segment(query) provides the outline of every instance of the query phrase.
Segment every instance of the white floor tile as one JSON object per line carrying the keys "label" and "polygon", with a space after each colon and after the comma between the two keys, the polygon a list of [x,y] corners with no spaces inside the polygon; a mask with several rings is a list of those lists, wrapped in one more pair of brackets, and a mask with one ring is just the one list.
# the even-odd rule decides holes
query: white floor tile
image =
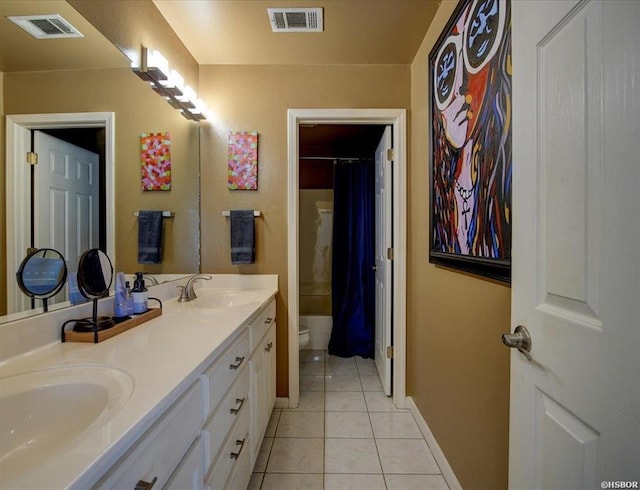
{"label": "white floor tile", "polygon": [[282,411],[276,432],[275,437],[279,438],[292,437],[316,437],[320,438],[324,437],[324,413],[320,412],[284,411]]}
{"label": "white floor tile", "polygon": [[409,412],[377,412],[369,414],[373,428],[375,438],[401,438],[406,439],[411,438],[422,439],[423,437],[421,432],[411,413]]}
{"label": "white floor tile", "polygon": [[263,441],[255,462],[253,471],[259,473],[263,473],[266,469],[267,464],[274,438],[266,437],[263,440]]}
{"label": "white floor tile", "polygon": [[325,375],[325,368],[324,363],[320,362],[308,361],[304,361],[299,363],[299,370],[300,374],[321,375]]}
{"label": "white floor tile", "polygon": [[339,439],[327,438],[325,441],[325,473],[362,473],[377,474],[382,473],[374,440],[372,439]]}
{"label": "white floor tile", "polygon": [[326,376],[325,383],[326,391],[360,391],[362,390],[359,377],[356,375],[351,376],[341,375],[330,375]]}
{"label": "white floor tile", "polygon": [[376,376],[362,375],[360,377],[362,383],[362,387],[363,391],[383,391],[383,389],[379,376],[375,375]]}
{"label": "white floor tile", "polygon": [[366,411],[365,399],[361,391],[355,392],[325,392],[325,409],[328,411],[349,411],[362,412]]}
{"label": "white floor tile", "polygon": [[267,467],[267,473],[323,473],[323,454],[324,440],[321,438],[275,438]]}
{"label": "white floor tile", "polygon": [[269,422],[265,431],[265,437],[274,437],[277,426],[279,419],[282,410],[278,409],[273,409]]}
{"label": "white floor tile", "polygon": [[448,490],[449,488],[444,479],[441,475],[395,475],[387,474],[385,478],[388,490]]}
{"label": "white floor tile", "polygon": [[377,447],[384,474],[439,474],[440,471],[424,439],[376,439]]}
{"label": "white floor tile", "polygon": [[379,474],[324,474],[324,490],[386,490],[385,482],[383,476]]}
{"label": "white floor tile", "polygon": [[324,376],[320,375],[313,375],[301,374],[299,377],[299,381],[300,391],[325,391],[325,381]]}
{"label": "white floor tile", "polygon": [[393,402],[393,398],[385,395],[384,392],[364,392],[364,396],[366,403],[368,412],[407,412],[407,409],[400,409],[396,408]]}
{"label": "white floor tile", "polygon": [[369,418],[368,412],[327,412],[325,414],[325,437],[330,438],[373,438],[373,434]]}
{"label": "white floor tile", "polygon": [[266,473],[262,485],[262,490],[323,490],[323,474],[272,474]]}
{"label": "white floor tile", "polygon": [[326,365],[337,365],[352,366],[356,366],[356,361],[354,357],[348,358],[342,358],[337,356],[327,355],[326,360]]}
{"label": "white floor tile", "polygon": [[305,349],[300,351],[299,352],[299,356],[300,362],[312,361],[324,363],[326,358],[326,351],[320,350]]}
{"label": "white floor tile", "polygon": [[358,371],[360,375],[377,376],[378,376],[378,372],[375,363],[371,362],[372,363],[358,363],[357,366]]}
{"label": "white floor tile", "polygon": [[293,409],[283,409],[283,411],[319,411],[321,412],[325,410],[325,393],[322,391],[301,391],[299,394],[299,404],[297,408]]}
{"label": "white floor tile", "polygon": [[355,363],[327,363],[326,368],[326,375],[343,375],[358,376],[358,370]]}

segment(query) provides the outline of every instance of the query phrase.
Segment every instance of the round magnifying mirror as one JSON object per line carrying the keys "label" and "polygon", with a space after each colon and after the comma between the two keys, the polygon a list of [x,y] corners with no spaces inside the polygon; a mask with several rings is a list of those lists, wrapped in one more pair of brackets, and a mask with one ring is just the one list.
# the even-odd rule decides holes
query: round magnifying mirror
{"label": "round magnifying mirror", "polygon": [[92,300],[101,298],[108,295],[113,276],[113,266],[108,256],[102,251],[96,248],[85,251],[81,256],[79,262],[77,276],[78,288],[82,295],[87,298]]}
{"label": "round magnifying mirror", "polygon": [[52,249],[46,248],[35,250],[28,254],[21,264],[16,274],[18,285],[22,292],[32,298],[43,300],[43,307],[44,311],[48,311],[47,304],[47,300],[57,294],[62,288],[65,282],[67,275],[67,268],[65,260],[61,253]]}

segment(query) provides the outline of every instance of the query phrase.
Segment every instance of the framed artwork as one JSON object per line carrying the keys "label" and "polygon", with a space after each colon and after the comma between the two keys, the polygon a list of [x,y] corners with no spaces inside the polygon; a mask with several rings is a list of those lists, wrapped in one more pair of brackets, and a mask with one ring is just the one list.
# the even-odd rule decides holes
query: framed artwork
{"label": "framed artwork", "polygon": [[141,154],[141,183],[143,191],[167,191],[171,189],[171,142],[170,133],[142,133],[140,136]]}
{"label": "framed artwork", "polygon": [[258,132],[250,132],[230,131],[228,142],[228,188],[231,190],[257,190],[258,186],[257,178],[258,174]]}
{"label": "framed artwork", "polygon": [[512,162],[511,139],[511,21],[509,0],[461,0],[459,4],[429,55],[430,149],[430,240],[429,259],[432,263],[496,279],[510,283],[511,243],[511,176]]}

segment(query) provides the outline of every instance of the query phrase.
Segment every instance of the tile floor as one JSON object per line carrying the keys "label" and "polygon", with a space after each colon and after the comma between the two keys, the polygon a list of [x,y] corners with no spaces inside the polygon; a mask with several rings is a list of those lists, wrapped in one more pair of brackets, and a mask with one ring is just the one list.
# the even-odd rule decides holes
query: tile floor
{"label": "tile floor", "polygon": [[274,409],[251,479],[249,490],[266,489],[289,490],[345,490],[349,489],[378,490],[449,489],[410,411],[396,409],[390,398],[385,396],[373,360],[358,358],[344,359],[327,355],[326,351],[304,350],[300,352],[300,403],[297,409]]}

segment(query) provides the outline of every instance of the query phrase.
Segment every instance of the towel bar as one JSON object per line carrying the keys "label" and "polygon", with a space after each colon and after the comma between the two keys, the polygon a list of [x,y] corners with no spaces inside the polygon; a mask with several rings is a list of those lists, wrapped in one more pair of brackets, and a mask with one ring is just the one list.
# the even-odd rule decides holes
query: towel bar
{"label": "towel bar", "polygon": [[[162,215],[164,218],[173,218],[175,215],[175,213],[170,211],[164,211],[163,210]],[[137,210],[135,213],[134,211],[134,216],[138,217],[139,216],[139,212]]]}
{"label": "towel bar", "polygon": [[[257,210],[254,210],[253,213],[254,213],[254,217],[258,217],[261,216],[261,212]],[[229,217],[230,215],[230,211],[222,211],[222,215],[226,217]]]}

